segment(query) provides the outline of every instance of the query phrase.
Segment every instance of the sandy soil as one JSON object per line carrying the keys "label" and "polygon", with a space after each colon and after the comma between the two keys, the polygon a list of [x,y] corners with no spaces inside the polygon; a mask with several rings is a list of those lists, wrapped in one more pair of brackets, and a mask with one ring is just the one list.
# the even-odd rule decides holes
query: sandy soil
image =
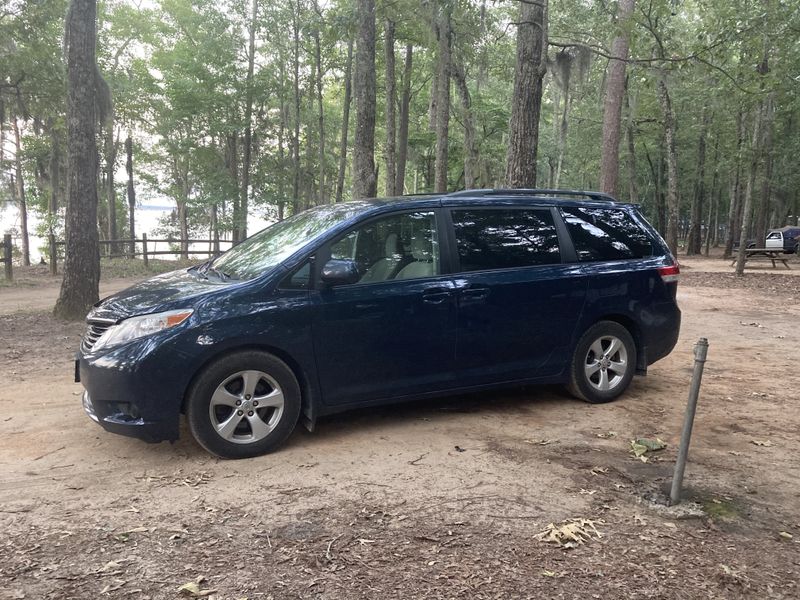
{"label": "sandy soil", "polygon": [[[679,294],[685,322],[677,349],[615,403],[591,407],[551,389],[529,388],[350,413],[323,420],[312,435],[299,428],[282,452],[236,463],[210,458],[186,434],[179,443],[152,445],[105,433],[82,413],[70,360],[83,326],[54,321],[46,310],[52,291],[46,286],[0,287],[0,359],[4,365],[0,393],[0,598],[177,598],[180,585],[205,577],[197,586],[219,598],[797,598],[800,594],[800,488],[795,451],[799,440],[797,337],[800,324],[800,279],[786,269],[761,271],[738,280],[687,258]],[[710,348],[687,472],[687,496],[703,510],[693,519],[658,504],[671,477],[692,367],[692,346],[699,336],[709,337]],[[534,537],[549,525],[571,518],[591,519],[602,536],[567,550]],[[631,456],[630,439],[660,436],[669,446],[645,463]]]}

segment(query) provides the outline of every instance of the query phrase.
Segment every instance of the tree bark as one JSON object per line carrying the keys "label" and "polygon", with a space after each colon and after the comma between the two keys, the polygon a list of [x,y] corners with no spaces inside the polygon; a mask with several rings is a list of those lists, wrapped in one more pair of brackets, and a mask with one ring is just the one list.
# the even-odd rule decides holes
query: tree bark
{"label": "tree bark", "polygon": [[100,273],[97,220],[97,151],[95,134],[96,120],[95,52],[96,36],[96,0],[72,0],[65,21],[65,51],[67,62],[67,131],[68,165],[66,228],[66,253],[63,278],[59,296],[53,312],[57,317],[77,320],[83,318],[92,305],[99,300],[99,283]]}
{"label": "tree bark", "polygon": [[617,21],[617,34],[612,43],[611,54],[614,58],[610,60],[609,65],[604,104],[602,146],[600,172],[600,190],[615,197],[618,192],[619,154],[619,148],[621,125],[621,111],[625,85],[626,61],[628,57],[629,45],[629,27],[634,8],[634,0],[620,0],[618,4]]}
{"label": "tree bark", "polygon": [[723,257],[728,260],[732,255],[741,212],[740,184],[742,156],[742,150],[745,134],[744,112],[740,109],[737,116],[737,139],[735,165],[734,175],[731,181],[731,188],[725,245]]}
{"label": "tree bark", "polygon": [[625,95],[628,113],[626,132],[627,150],[627,165],[629,184],[629,202],[635,204],[639,203],[638,192],[636,159],[634,137],[634,107],[635,103],[630,103],[630,91],[626,89],[626,95]]}
{"label": "tree bark", "polygon": [[478,177],[478,153],[476,145],[476,136],[471,104],[471,98],[466,80],[466,74],[463,65],[460,61],[452,61],[452,72],[461,102],[464,131],[464,189],[475,189]]}
{"label": "tree bark", "polygon": [[[226,137],[226,144],[225,161],[230,180],[230,188],[233,192],[232,238],[234,243],[243,240],[241,227],[242,217],[242,209],[240,197],[238,193],[239,189],[238,154],[238,132],[234,132]],[[184,197],[184,202],[188,201],[188,192]]]}
{"label": "tree bark", "polygon": [[407,44],[405,56],[403,78],[403,87],[400,105],[399,128],[397,146],[397,169],[395,187],[396,194],[403,194],[405,189],[405,178],[408,149],[409,113],[411,91],[411,79],[413,63],[413,44]]}
{"label": "tree bark", "polygon": [[667,164],[667,213],[666,240],[670,250],[674,256],[677,256],[678,248],[678,225],[680,201],[678,191],[677,157],[675,135],[675,120],[671,100],[666,81],[666,76],[662,73],[657,84],[659,101],[661,106],[663,117]]}
{"label": "tree bark", "polygon": [[436,105],[436,141],[434,170],[435,174],[435,192],[445,194],[448,190],[448,155],[449,133],[450,97],[451,37],[451,18],[449,6],[444,2],[440,7],[437,30],[438,34],[438,83]]}
{"label": "tree bark", "polygon": [[325,193],[325,134],[323,100],[323,78],[320,35],[319,26],[324,20],[323,15],[316,0],[314,6],[318,17],[318,21],[313,31],[315,53],[316,73],[316,85],[318,112],[318,185],[317,204],[324,204],[327,200]]}
{"label": "tree bark", "polygon": [[752,140],[750,151],[750,165],[744,194],[742,212],[742,221],[739,236],[739,246],[736,264],[736,275],[742,276],[744,272],[748,235],[750,231],[752,220],[752,206],[753,190],[758,173],[760,158],[761,125],[764,111],[764,103],[762,99],[756,108],[754,118]]}
{"label": "tree bark", "polygon": [[703,107],[701,118],[702,123],[698,143],[696,175],[691,207],[689,231],[686,242],[686,255],[695,255],[701,253],[702,239],[702,217],[705,200],[705,172],[706,150],[706,140],[710,118],[707,108]]}
{"label": "tree bark", "polygon": [[386,102],[386,134],[385,151],[386,175],[385,195],[389,197],[397,195],[396,186],[396,106],[397,100],[395,66],[395,23],[387,18],[385,25],[385,59],[386,67],[385,80]]}
{"label": "tree bark", "polygon": [[48,201],[49,233],[53,234],[53,227],[57,218],[61,188],[61,150],[59,136],[52,119],[48,124],[51,141],[51,148],[49,165],[50,179],[50,195]]}
{"label": "tree bark", "polygon": [[238,227],[239,239],[247,239],[247,221],[249,209],[249,195],[252,147],[252,120],[253,88],[252,83],[254,72],[255,44],[256,25],[258,10],[258,0],[252,0],[249,31],[248,66],[245,87],[246,100],[245,105],[245,130],[243,144],[243,154],[241,196],[239,204],[239,214]]}
{"label": "tree bark", "polygon": [[766,240],[766,234],[769,224],[769,215],[771,203],[772,188],[771,184],[773,167],[772,152],[773,143],[774,93],[770,93],[766,98],[762,123],[762,141],[760,153],[763,161],[763,168],[754,236],[759,247],[763,247]]}
{"label": "tree bark", "polygon": [[30,257],[27,204],[22,164],[21,137],[17,118],[15,114],[12,120],[12,128],[14,133],[15,153],[15,194],[19,209],[20,223],[20,227],[22,263],[26,266],[30,266]]}
{"label": "tree bark", "polygon": [[521,3],[519,24],[517,29],[517,45],[513,95],[509,131],[509,138],[505,179],[508,186],[513,188],[536,187],[538,134],[542,95],[542,84],[546,69],[544,58],[547,36],[547,0],[540,3]]}
{"label": "tree bark", "polygon": [[335,202],[341,202],[343,193],[347,159],[347,155],[352,87],[353,38],[351,38],[348,43],[347,59],[345,69],[344,95],[343,104],[342,127],[339,152],[339,162],[337,183],[335,195]]}
{"label": "tree bark", "polygon": [[375,170],[374,153],[376,98],[375,65],[375,0],[357,0],[358,30],[356,61],[356,82],[355,86],[356,124],[353,158],[353,199],[376,197],[377,179]]}
{"label": "tree bark", "polygon": [[294,104],[294,134],[292,140],[293,187],[292,208],[292,213],[296,214],[300,209],[299,186],[300,188],[300,160],[299,147],[300,125],[300,92],[299,69],[299,47],[300,43],[299,24],[299,2],[295,1],[292,7],[293,53],[293,82]]}
{"label": "tree bark", "polygon": [[[113,112],[110,112],[104,126],[105,131],[104,148],[106,176],[105,180],[106,186],[106,195],[108,222],[107,226],[108,240],[116,240],[118,237],[117,225],[115,181],[114,174],[116,162],[116,152],[117,150],[114,138],[114,121]],[[112,254],[116,254],[117,250],[115,243],[108,247],[108,252]]]}
{"label": "tree bark", "polygon": [[136,237],[135,218],[135,211],[136,199],[134,183],[133,156],[133,144],[130,131],[129,130],[125,141],[126,161],[127,185],[128,219],[129,223],[129,232],[131,240],[130,249],[130,254],[132,258],[135,254],[135,241]]}

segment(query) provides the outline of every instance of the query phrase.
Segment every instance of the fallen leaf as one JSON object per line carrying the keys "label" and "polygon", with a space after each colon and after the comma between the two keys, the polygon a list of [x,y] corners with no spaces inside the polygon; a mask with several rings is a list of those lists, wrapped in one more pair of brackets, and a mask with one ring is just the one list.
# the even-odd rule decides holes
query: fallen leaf
{"label": "fallen leaf", "polygon": [[657,451],[662,450],[667,447],[667,444],[662,440],[658,438],[654,439],[644,438],[639,438],[631,441],[631,450],[635,457],[640,458],[644,456],[649,451]]}
{"label": "fallen leaf", "polygon": [[218,592],[216,589],[207,589],[205,590],[201,589],[200,584],[206,579],[202,576],[197,578],[197,580],[181,585],[178,589],[178,591],[195,598],[200,598],[209,596]]}
{"label": "fallen leaf", "polygon": [[595,436],[602,439],[607,439],[612,438],[617,436],[617,432],[613,431],[607,431],[609,432],[595,434],[597,435]]}
{"label": "fallen leaf", "polygon": [[593,539],[599,539],[603,536],[596,527],[605,523],[601,520],[593,520],[582,518],[577,518],[564,521],[558,525],[551,523],[541,532],[533,536],[538,540],[559,545],[565,548],[574,548],[584,543]]}
{"label": "fallen leaf", "polygon": [[605,467],[594,466],[590,471],[592,475],[604,474],[608,473],[609,469]]}
{"label": "fallen leaf", "polygon": [[545,570],[542,571],[542,575],[548,577],[556,577],[557,574],[555,572],[551,571],[545,569]]}
{"label": "fallen leaf", "polygon": [[772,442],[769,440],[751,440],[751,443],[757,446],[769,447],[773,446]]}
{"label": "fallen leaf", "polygon": [[783,531],[779,532],[779,534],[780,537],[788,540],[792,540],[793,539],[793,535],[787,532]]}

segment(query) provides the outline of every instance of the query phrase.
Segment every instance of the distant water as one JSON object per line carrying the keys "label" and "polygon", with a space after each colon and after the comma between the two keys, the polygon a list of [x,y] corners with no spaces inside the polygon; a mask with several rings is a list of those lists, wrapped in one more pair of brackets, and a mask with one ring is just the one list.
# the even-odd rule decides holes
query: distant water
{"label": "distant water", "polygon": [[[137,208],[135,215],[135,222],[137,237],[144,233],[151,238],[155,237],[153,231],[158,228],[160,219],[174,210],[176,206],[167,204],[145,204]],[[47,261],[46,250],[47,239],[34,235],[40,220],[31,210],[28,215],[28,224],[31,259],[32,264],[39,263],[43,255]],[[16,206],[8,204],[0,207],[0,234],[10,233],[13,228],[19,233],[19,212]],[[248,229],[252,234],[267,226],[270,223],[258,215],[248,214]],[[149,250],[164,250],[168,249],[163,243],[155,248],[149,244]],[[158,259],[174,259],[178,257],[167,255],[159,255]],[[19,247],[20,239],[16,235],[13,242]],[[200,238],[204,238],[209,235],[206,231]],[[223,245],[224,250],[228,245]]]}

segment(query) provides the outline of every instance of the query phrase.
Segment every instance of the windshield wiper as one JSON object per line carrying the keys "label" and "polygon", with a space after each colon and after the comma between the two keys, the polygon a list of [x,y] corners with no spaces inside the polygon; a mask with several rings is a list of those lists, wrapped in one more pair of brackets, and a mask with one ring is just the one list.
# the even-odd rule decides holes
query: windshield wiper
{"label": "windshield wiper", "polygon": [[205,269],[204,273],[210,272],[218,277],[221,281],[233,280],[238,279],[229,274],[212,267],[209,262],[209,266]]}

